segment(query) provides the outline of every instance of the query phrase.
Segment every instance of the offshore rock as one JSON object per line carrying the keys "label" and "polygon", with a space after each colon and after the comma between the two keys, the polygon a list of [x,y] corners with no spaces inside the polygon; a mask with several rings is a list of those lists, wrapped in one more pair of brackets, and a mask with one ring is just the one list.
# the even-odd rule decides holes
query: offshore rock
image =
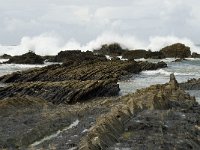
{"label": "offshore rock", "polygon": [[195,52],[193,52],[191,56],[191,58],[200,58],[200,54],[199,54]]}
{"label": "offshore rock", "polygon": [[164,54],[161,52],[151,52],[151,51],[147,53],[144,58],[147,59],[162,59],[166,58]]}
{"label": "offshore rock", "polygon": [[[149,134],[152,129],[149,127],[142,124],[138,127],[134,124],[129,128],[129,124],[132,124],[130,119],[137,117],[142,111],[149,111],[148,115],[150,115],[155,118],[154,113],[159,110],[163,110],[167,114],[166,119],[160,115],[159,121],[161,119],[161,121],[165,121],[171,116],[166,112],[170,109],[174,109],[177,113],[181,110],[185,109],[189,114],[189,110],[195,110],[195,105],[198,106],[196,102],[194,97],[192,97],[179,88],[179,86],[173,74],[172,76],[171,74],[169,83],[162,85],[153,85],[148,88],[139,90],[135,93],[131,94],[121,97],[121,103],[113,107],[110,112],[104,115],[97,119],[96,124],[91,127],[87,135],[83,137],[80,143],[79,149],[84,150],[91,149],[95,150],[106,149],[113,149],[117,147],[116,144],[113,148],[113,144],[117,143],[123,146],[118,148],[134,148],[134,143],[128,147],[124,147],[123,142],[127,145],[129,141],[134,142],[136,136],[138,140],[143,135],[137,134],[137,128],[140,128],[144,130],[149,139],[157,138],[158,141],[156,147],[162,147],[162,139],[157,137],[155,133],[153,135]],[[188,134],[192,137],[190,141],[190,146],[199,148],[198,141],[198,135],[200,135],[197,130],[194,131],[198,134],[193,134],[193,128],[195,125],[198,126],[198,121],[195,121],[188,125],[188,129],[183,129],[191,132]],[[179,141],[174,142],[178,135],[184,131],[177,130],[177,134],[173,134],[173,136],[168,140],[171,147],[177,147],[178,144],[184,147],[184,143],[180,144]],[[148,143],[145,147],[155,147],[153,143]],[[159,126],[159,122],[153,121],[153,123],[156,126],[154,130]],[[191,115],[198,120],[199,120],[200,120],[194,112],[194,115],[191,111]],[[162,134],[173,133],[172,131],[161,132]],[[147,123],[151,124],[150,119],[148,119]],[[186,138],[184,134],[180,139]],[[172,122],[173,126],[178,124]],[[173,112],[174,116],[176,115],[176,112]],[[120,141],[121,138],[124,141]],[[192,142],[195,145],[191,145]],[[169,129],[173,128],[168,128]]]}
{"label": "offshore rock", "polygon": [[2,54],[4,55],[0,56],[0,59],[9,59],[13,56],[6,54]]}
{"label": "offshore rock", "polygon": [[10,85],[4,88],[0,88],[0,99],[2,99],[8,97],[13,97],[17,95],[26,95],[43,99],[54,104],[67,103],[69,104],[78,102],[82,102],[88,100],[92,98],[99,97],[114,96],[118,95],[119,91],[120,91],[119,86],[117,83],[117,80],[113,80],[111,79],[109,80],[96,80],[80,81],[74,80],[58,82],[36,82],[18,83]]}
{"label": "offshore rock", "polygon": [[147,61],[140,61],[138,62],[141,67],[142,70],[155,70],[161,68],[166,68],[167,66],[167,64],[166,63],[162,61],[157,63],[151,63]]}
{"label": "offshore rock", "polygon": [[40,56],[35,54],[35,53],[31,51],[27,53],[20,56],[15,56],[11,57],[7,62],[4,63],[8,63],[23,64],[42,64],[44,63],[44,59]]}
{"label": "offshore rock", "polygon": [[135,59],[145,58],[146,56],[149,52],[145,50],[130,50],[128,51],[129,50],[125,51],[122,55],[123,58],[126,59],[130,60]]}
{"label": "offshore rock", "polygon": [[121,45],[117,43],[113,43],[111,44],[108,45],[108,44],[101,45],[103,46],[99,49],[93,51],[95,54],[108,55],[113,57],[118,56],[120,56],[125,52],[127,51],[121,48],[123,47],[119,46]]}
{"label": "offshore rock", "polygon": [[179,84],[182,89],[187,90],[200,90],[200,79],[191,79],[186,82],[182,83]]}
{"label": "offshore rock", "polygon": [[160,52],[161,52],[166,56],[164,57],[171,58],[175,58],[173,57],[178,58],[185,58],[190,57],[191,54],[190,47],[184,46],[186,45],[179,43],[175,43],[177,44],[173,44],[169,46],[167,46],[161,49]]}
{"label": "offshore rock", "polygon": [[85,52],[81,52],[80,50],[69,50],[67,51],[62,51],[58,53],[59,54],[54,57],[49,57],[48,61],[55,62],[66,62],[73,61],[77,62],[92,61],[105,61],[106,59],[106,57],[102,55],[94,55],[93,52],[89,51]]}

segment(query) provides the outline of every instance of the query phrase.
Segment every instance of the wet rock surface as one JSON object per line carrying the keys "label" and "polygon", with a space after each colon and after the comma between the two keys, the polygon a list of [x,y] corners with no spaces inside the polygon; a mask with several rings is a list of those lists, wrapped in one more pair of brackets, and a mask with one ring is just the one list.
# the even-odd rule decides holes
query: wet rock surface
{"label": "wet rock surface", "polygon": [[58,82],[35,82],[19,83],[13,84],[4,88],[0,88],[0,99],[2,99],[8,97],[13,97],[16,95],[28,95],[34,97],[41,98],[45,100],[54,104],[58,104],[63,103],[69,104],[78,102],[82,102],[96,97],[105,97],[114,96],[118,95],[119,91],[120,91],[119,86],[117,83],[117,80],[113,80],[111,79],[109,80],[94,80],[80,81],[74,80]]}
{"label": "wet rock surface", "polygon": [[[138,90],[136,93],[127,95],[121,98],[121,103],[113,107],[110,112],[104,115],[97,119],[96,123],[90,128],[90,130],[86,136],[82,138],[79,147],[81,150],[90,149],[112,149],[119,148],[123,149],[127,148],[134,149],[153,149],[157,148],[161,149],[176,148],[181,148],[186,149],[190,148],[197,149],[200,147],[199,142],[199,137],[200,133],[199,128],[199,123],[200,119],[199,114],[199,106],[196,102],[195,99],[180,89],[175,77],[171,75],[169,84],[149,86],[149,88]],[[174,132],[178,125],[182,125],[183,126]],[[175,120],[176,117],[179,117],[179,119]],[[164,143],[165,137],[166,139],[166,143]],[[181,124],[188,123],[185,125]],[[141,119],[137,118],[141,117]],[[180,122],[176,121],[179,120]]]}
{"label": "wet rock surface", "polygon": [[20,56],[14,56],[10,58],[9,59],[7,62],[4,63],[8,63],[23,64],[44,64],[44,59],[40,56],[35,54],[35,53],[31,51],[27,53]]}
{"label": "wet rock surface", "polygon": [[182,149],[199,149],[200,123],[200,106],[196,103],[195,98],[184,92],[179,86],[174,76],[171,74],[170,82],[162,85],[154,85],[147,88],[136,91],[135,93],[120,97],[103,98],[93,99],[71,105],[54,105],[41,98],[22,95],[17,95],[0,99],[0,117],[1,121],[0,126],[0,148],[19,149],[82,149],[80,150],[89,149],[95,150],[102,149],[152,149],[169,149],[173,148]]}
{"label": "wet rock surface", "polygon": [[[144,63],[138,63],[135,61],[127,61],[115,60],[109,61],[111,60],[107,60],[105,61],[98,61],[90,62],[92,61],[82,62],[82,63],[70,61],[65,63],[61,65],[57,64],[58,65],[53,65],[37,69],[27,70],[29,71],[18,72],[0,77],[0,81],[5,83],[18,82],[22,82],[43,81],[57,81],[74,80],[78,80],[82,81],[89,80],[101,80],[112,79],[114,78],[119,79],[124,76],[129,75],[133,73],[138,73],[144,69],[145,67],[143,66],[151,66],[147,68],[156,69],[160,68],[158,67],[163,67],[163,65],[150,63],[147,62],[143,64]],[[165,63],[164,68],[166,65]]]}
{"label": "wet rock surface", "polygon": [[199,124],[200,116],[199,118],[200,110],[200,106],[199,105],[191,107],[187,110],[146,110],[142,112],[135,117],[130,119],[125,125],[125,130],[119,139],[117,143],[112,147],[114,148],[109,148],[110,150],[119,149],[177,149],[194,149],[196,150],[200,148],[199,142],[200,132],[199,128],[200,122]]}

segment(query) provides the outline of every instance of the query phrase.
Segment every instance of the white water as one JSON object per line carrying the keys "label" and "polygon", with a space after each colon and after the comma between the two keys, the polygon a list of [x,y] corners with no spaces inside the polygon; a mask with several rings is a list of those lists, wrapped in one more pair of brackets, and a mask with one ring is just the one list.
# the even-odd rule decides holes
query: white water
{"label": "white water", "polygon": [[68,126],[65,128],[61,130],[58,130],[57,132],[45,137],[42,139],[38,141],[37,141],[30,145],[30,147],[34,147],[44,142],[52,139],[58,136],[60,135],[58,134],[62,134],[61,133],[73,128],[74,127],[75,127],[79,124],[79,120],[74,121],[70,126]]}
{"label": "white water", "polygon": [[15,46],[4,46],[0,44],[0,55],[6,54],[15,55],[20,55],[25,53],[29,50],[33,50],[36,54],[43,55],[55,55],[62,50],[74,50],[79,49],[84,51],[88,50],[92,51],[93,50],[101,47],[101,45],[105,44],[109,44],[115,42],[119,43],[123,48],[127,48],[132,50],[135,49],[146,49],[146,50],[150,49],[153,51],[157,51],[166,46],[176,43],[182,43],[190,47],[192,52],[196,52],[200,53],[200,48],[196,46],[195,45],[190,39],[186,38],[181,38],[174,36],[153,36],[146,40],[142,40],[137,38],[132,35],[126,34],[121,34],[110,32],[103,32],[102,34],[96,37],[96,39],[87,42],[82,44],[74,39],[68,40],[69,41],[64,41],[62,37],[60,37],[57,35],[52,35],[51,33],[47,34],[43,34],[36,36],[32,36],[34,37],[27,36],[23,37],[19,43]]}
{"label": "white water", "polygon": [[[55,63],[45,62],[45,63],[41,65],[37,65],[21,64],[0,64],[0,76],[12,73],[12,72],[21,71],[33,68],[39,68],[47,66],[52,64],[56,64]],[[5,59],[0,59],[0,62],[4,62],[8,60]]]}

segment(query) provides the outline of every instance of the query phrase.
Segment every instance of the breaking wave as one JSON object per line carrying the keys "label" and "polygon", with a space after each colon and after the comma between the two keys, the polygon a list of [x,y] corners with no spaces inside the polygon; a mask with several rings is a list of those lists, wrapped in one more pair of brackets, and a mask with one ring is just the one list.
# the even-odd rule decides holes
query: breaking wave
{"label": "breaking wave", "polygon": [[84,51],[89,50],[91,51],[98,48],[102,45],[105,44],[109,44],[115,42],[119,43],[123,48],[127,48],[131,50],[136,49],[150,49],[153,51],[157,51],[161,49],[162,47],[179,42],[191,47],[191,51],[199,52],[200,54],[200,48],[196,46],[195,45],[190,39],[184,38],[180,38],[173,36],[155,36],[151,37],[146,41],[138,39],[135,37],[131,35],[123,35],[115,33],[109,32],[105,32],[99,36],[95,39],[83,44],[80,43],[74,39],[73,39],[66,41],[65,42],[63,38],[53,34],[43,34],[34,37],[26,36],[22,38],[18,45],[14,46],[4,46],[0,45],[0,55],[4,54],[5,53],[12,55],[19,55],[28,52],[28,50],[32,50],[41,55],[56,55],[59,51],[64,50],[75,50],[79,49]]}
{"label": "breaking wave", "polygon": [[179,76],[190,76],[194,74],[190,73],[180,73],[167,71],[163,69],[158,69],[160,70],[150,70],[141,72],[142,75],[148,75],[152,76],[157,75],[161,75],[168,76],[172,73],[174,73],[174,75]]}

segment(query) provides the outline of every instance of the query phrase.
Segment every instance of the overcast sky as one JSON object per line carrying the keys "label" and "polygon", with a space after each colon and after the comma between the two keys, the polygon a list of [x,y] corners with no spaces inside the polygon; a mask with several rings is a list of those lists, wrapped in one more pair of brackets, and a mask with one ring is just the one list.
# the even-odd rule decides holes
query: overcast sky
{"label": "overcast sky", "polygon": [[66,41],[72,39],[74,39],[82,43],[85,43],[95,38],[99,35],[105,32],[111,32],[120,34],[133,35],[139,39],[146,40],[153,36],[164,36],[173,35],[181,38],[186,37],[190,39],[196,43],[200,43],[200,1],[198,0],[0,0],[0,44],[7,45],[14,44],[18,44],[23,36],[37,36],[43,34],[52,34],[61,37]]}

